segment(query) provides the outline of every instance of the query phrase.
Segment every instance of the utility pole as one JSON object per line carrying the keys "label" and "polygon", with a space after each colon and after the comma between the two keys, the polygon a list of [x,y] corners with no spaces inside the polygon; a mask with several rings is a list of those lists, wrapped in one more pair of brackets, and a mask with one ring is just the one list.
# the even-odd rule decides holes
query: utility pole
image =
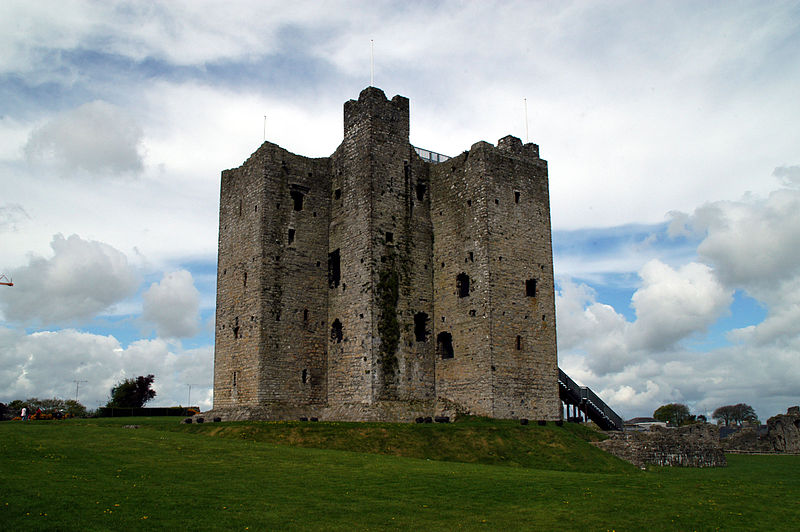
{"label": "utility pole", "polygon": [[199,384],[185,384],[188,388],[188,394],[187,407],[191,407],[191,392],[192,386],[203,386]]}
{"label": "utility pole", "polygon": [[79,387],[81,383],[86,383],[89,381],[85,380],[73,380],[73,381],[76,385],[76,394],[75,398],[76,404],[78,401]]}

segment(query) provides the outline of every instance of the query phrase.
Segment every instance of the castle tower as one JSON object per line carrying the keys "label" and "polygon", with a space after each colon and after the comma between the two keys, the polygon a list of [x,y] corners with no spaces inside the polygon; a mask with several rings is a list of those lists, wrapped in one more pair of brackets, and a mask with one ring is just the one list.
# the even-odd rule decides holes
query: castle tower
{"label": "castle tower", "polygon": [[356,419],[410,420],[417,416],[461,412],[505,418],[559,419],[561,414],[557,383],[555,317],[547,165],[538,155],[538,147],[508,136],[495,146],[481,141],[459,156],[437,164],[421,159],[409,141],[409,101],[400,95],[388,100],[382,90],[370,86],[344,105],[344,140],[331,157],[314,159],[298,156],[266,141],[241,167],[222,172],[221,188],[213,410],[225,417]]}
{"label": "castle tower", "polygon": [[328,238],[330,181],[330,159],[311,159],[295,155],[271,143],[264,143],[240,168],[223,171],[221,186],[214,380],[214,408],[254,409],[253,415],[274,416],[311,404],[323,404],[326,398],[327,300],[326,254]]}
{"label": "castle tower", "polygon": [[379,88],[370,87],[344,105],[344,141],[332,157],[334,173],[329,246],[331,279],[328,304],[329,321],[333,324],[328,349],[328,399],[330,405],[357,403],[370,405],[380,401],[433,399],[433,363],[431,342],[414,334],[414,323],[420,324],[423,316],[432,316],[430,256],[432,238],[428,213],[429,196],[423,164],[409,143],[409,100],[396,95],[390,102]]}
{"label": "castle tower", "polygon": [[496,148],[485,142],[475,143],[470,151],[431,168],[432,197],[435,329],[437,345],[436,368],[436,392],[438,397],[452,401],[475,414],[505,418],[558,419],[560,408],[557,385],[555,317],[547,164],[538,157],[538,147],[510,136],[500,140]]}

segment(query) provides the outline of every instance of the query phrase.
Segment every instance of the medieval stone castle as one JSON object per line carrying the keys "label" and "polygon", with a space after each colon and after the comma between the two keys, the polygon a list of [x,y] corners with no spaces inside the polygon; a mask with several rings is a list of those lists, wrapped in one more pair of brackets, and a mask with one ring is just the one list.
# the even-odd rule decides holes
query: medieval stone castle
{"label": "medieval stone castle", "polygon": [[417,149],[409,143],[409,99],[397,95],[389,101],[381,90],[370,86],[344,105],[344,141],[329,158],[305,158],[266,141],[240,168],[223,171],[221,184],[213,412],[225,418],[379,420],[407,421],[422,416],[450,416],[463,413],[501,418],[560,419],[547,162],[539,158],[538,147],[508,135],[495,146],[481,141],[459,156],[448,158]]}

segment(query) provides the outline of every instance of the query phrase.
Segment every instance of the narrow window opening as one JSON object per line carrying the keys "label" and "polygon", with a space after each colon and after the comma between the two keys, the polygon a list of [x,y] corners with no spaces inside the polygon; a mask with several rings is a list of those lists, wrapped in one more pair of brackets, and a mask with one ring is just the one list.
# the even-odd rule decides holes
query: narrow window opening
{"label": "narrow window opening", "polygon": [[516,348],[518,351],[522,349],[522,337],[519,335],[517,335],[516,340]]}
{"label": "narrow window opening", "polygon": [[440,332],[437,337],[437,348],[439,356],[443,359],[452,359],[454,356],[452,341],[452,335],[448,332]]}
{"label": "narrow window opening", "polygon": [[457,276],[456,281],[456,286],[459,299],[460,298],[468,297],[470,289],[470,280],[467,274],[462,272]]}
{"label": "narrow window opening", "polygon": [[255,205],[254,208],[254,212],[258,212],[258,205]]}
{"label": "narrow window opening", "polygon": [[303,207],[303,203],[304,195],[300,190],[290,190],[290,194],[293,201],[293,211],[302,211]]}
{"label": "narrow window opening", "polygon": [[238,326],[234,326],[232,330],[233,330],[234,337],[235,339],[239,339],[239,326],[237,325]]}
{"label": "narrow window opening", "polygon": [[331,339],[337,343],[341,343],[343,336],[343,327],[341,323],[337,317],[332,324],[331,329]]}
{"label": "narrow window opening", "polygon": [[469,252],[469,261],[472,262],[474,261],[474,254],[473,252]]}
{"label": "narrow window opening", "polygon": [[334,194],[334,198],[338,200],[341,199],[341,189],[335,189]]}
{"label": "narrow window opening", "polygon": [[288,244],[292,244],[294,242],[295,236],[295,229],[291,228],[288,231]]}
{"label": "narrow window opening", "polygon": [[426,192],[426,185],[423,183],[417,183],[416,188],[416,196],[419,201],[422,201]]}
{"label": "narrow window opening", "polygon": [[467,204],[470,208],[472,204],[472,201],[471,200],[467,200]]}
{"label": "narrow window opening", "polygon": [[248,276],[247,272],[244,272],[243,275],[243,286],[246,287],[247,283],[247,276]]}
{"label": "narrow window opening", "polygon": [[308,322],[308,317],[309,313],[308,309],[304,309],[303,312],[303,320],[304,322]]}
{"label": "narrow window opening", "polygon": [[304,384],[306,384],[308,380],[308,370],[303,368],[301,376],[302,382]]}
{"label": "narrow window opening", "polygon": [[385,235],[385,239],[387,243],[389,243],[393,242],[393,233],[391,232],[386,232]]}
{"label": "narrow window opening", "polygon": [[419,312],[415,314],[414,319],[415,328],[414,329],[415,334],[415,338],[417,342],[426,342],[428,337],[428,332],[427,328],[428,322],[428,317],[427,313],[423,312]]}
{"label": "narrow window opening", "polygon": [[546,320],[546,316],[544,313],[542,316],[542,322],[545,322]]}
{"label": "narrow window opening", "polygon": [[237,373],[235,370],[233,373],[233,380],[232,384],[235,388],[237,385]]}
{"label": "narrow window opening", "polygon": [[517,203],[518,204],[520,200],[520,193],[519,191],[515,191],[514,193],[515,199],[515,203]]}
{"label": "narrow window opening", "polygon": [[528,279],[525,283],[525,289],[527,297],[536,297],[537,282],[536,279]]}
{"label": "narrow window opening", "polygon": [[339,286],[340,280],[340,250],[337,249],[328,255],[328,280],[330,288],[335,288]]}

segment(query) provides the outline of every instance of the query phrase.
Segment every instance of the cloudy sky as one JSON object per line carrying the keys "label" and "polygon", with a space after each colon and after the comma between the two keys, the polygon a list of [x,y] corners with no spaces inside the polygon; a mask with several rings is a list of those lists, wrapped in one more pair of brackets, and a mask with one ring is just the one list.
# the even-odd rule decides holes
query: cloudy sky
{"label": "cloudy sky", "polygon": [[482,139],[493,143],[509,133],[539,144],[542,157],[549,160],[560,366],[578,382],[590,386],[625,418],[647,414],[665,402],[686,402],[694,413],[709,413],[720,405],[743,402],[753,405],[762,420],[800,402],[800,64],[800,5],[796,2],[536,2],[199,2],[37,2],[6,0],[0,4],[0,271],[13,278],[15,287],[0,286],[0,402],[33,396],[75,398],[92,408],[105,403],[110,387],[121,378],[153,373],[158,395],[151,405],[211,404],[219,171],[238,166],[267,138],[296,153],[327,157],[342,140],[342,105],[370,83],[370,40],[374,41],[374,85],[411,99],[411,143],[452,156]]}

